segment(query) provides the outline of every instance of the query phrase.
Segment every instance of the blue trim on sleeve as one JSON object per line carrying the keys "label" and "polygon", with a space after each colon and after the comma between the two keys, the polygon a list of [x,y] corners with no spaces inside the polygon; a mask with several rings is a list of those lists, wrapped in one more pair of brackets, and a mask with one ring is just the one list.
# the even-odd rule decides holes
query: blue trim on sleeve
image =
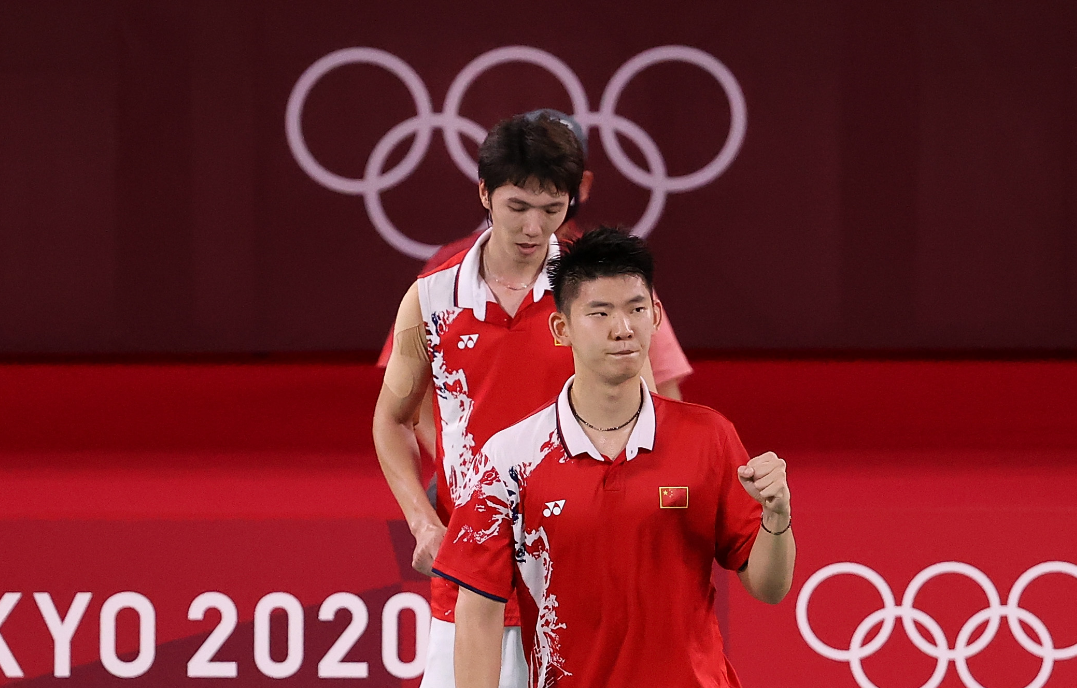
{"label": "blue trim on sleeve", "polygon": [[461,581],[433,567],[432,572],[437,575],[485,598],[501,603],[507,603],[507,599],[486,592],[476,588]]}

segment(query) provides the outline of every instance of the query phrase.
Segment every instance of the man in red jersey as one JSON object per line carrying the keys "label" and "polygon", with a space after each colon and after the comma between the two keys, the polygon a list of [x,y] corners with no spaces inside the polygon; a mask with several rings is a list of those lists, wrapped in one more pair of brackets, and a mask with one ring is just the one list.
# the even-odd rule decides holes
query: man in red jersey
{"label": "man in red jersey", "polygon": [[[667,316],[661,328],[655,335],[649,356],[658,394],[681,400],[680,382],[693,372]],[[427,261],[420,274],[432,271],[457,254],[469,249],[483,232],[477,231],[444,245]],[[563,124],[572,131],[580,143],[586,161],[589,143],[586,131],[571,115],[552,109],[540,109],[525,113],[525,117],[531,119],[544,115]],[[416,431],[425,448],[432,454],[433,440],[432,420],[429,414],[430,404],[422,406],[423,417],[416,426]],[[584,233],[576,219],[570,216],[555,232],[559,242],[572,241]],[[585,169],[577,194],[577,204],[581,206],[588,201],[594,180],[593,172]],[[378,366],[385,367],[392,349],[393,336],[390,331],[378,361]]]}
{"label": "man in red jersey", "polygon": [[[559,251],[554,232],[562,224],[580,186],[584,165],[580,143],[566,127],[550,118],[518,116],[495,125],[479,149],[479,197],[490,216],[491,226],[466,253],[462,253],[417,280],[401,302],[394,329],[394,344],[375,411],[373,433],[381,467],[416,540],[413,567],[428,574],[452,511],[467,500],[479,476],[476,470],[477,450],[493,435],[553,398],[572,369],[570,349],[556,346],[547,326],[555,307],[544,265]],[[431,586],[432,621],[423,688],[453,687],[452,650],[456,585],[436,577]],[[420,480],[419,452],[411,422],[430,384],[433,388],[436,441],[437,508],[431,506]],[[505,611],[503,686],[526,685],[517,609],[510,605]]]}
{"label": "man in red jersey", "polygon": [[558,311],[549,318],[554,339],[572,348],[575,371],[555,402],[494,436],[484,447],[476,472],[478,485],[468,502],[455,511],[433,569],[461,586],[456,608],[456,675],[458,686],[488,688],[497,685],[502,617],[506,601],[515,595],[519,601],[531,686],[573,688],[660,686],[664,688],[735,687],[741,685],[726,658],[713,608],[712,561],[737,572],[746,589],[758,599],[777,604],[790,589],[795,555],[785,463],[771,452],[749,460],[730,422],[713,410],[652,395],[640,375],[662,309],[652,299],[652,259],[641,241],[608,228],[585,234],[553,261],[551,280]]}

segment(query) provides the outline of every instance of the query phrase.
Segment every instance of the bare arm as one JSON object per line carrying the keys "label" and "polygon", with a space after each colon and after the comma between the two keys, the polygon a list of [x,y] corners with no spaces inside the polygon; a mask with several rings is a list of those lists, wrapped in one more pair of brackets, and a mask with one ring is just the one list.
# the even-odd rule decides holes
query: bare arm
{"label": "bare arm", "polygon": [[680,400],[683,398],[680,390],[679,379],[672,379],[658,383],[656,392],[661,395],[671,399]]}
{"label": "bare arm", "polygon": [[431,457],[436,457],[436,432],[434,415],[433,392],[432,384],[428,384],[426,393],[420,407],[419,416],[414,426],[414,431],[421,448]]}
{"label": "bare arm", "polygon": [[428,500],[421,479],[420,453],[415,434],[414,419],[430,383],[431,371],[421,339],[423,328],[417,285],[413,285],[402,300],[394,330],[394,347],[386,367],[384,380],[374,412],[373,435],[378,458],[387,481],[416,540],[416,548],[413,554],[413,567],[428,575],[434,558],[446,530]]}
{"label": "bare arm", "polygon": [[786,475],[786,463],[771,451],[750,460],[748,464],[738,469],[738,477],[749,494],[763,505],[763,523],[767,529],[761,528],[750,553],[747,568],[737,573],[743,585],[752,596],[767,603],[776,604],[784,598],[791,586],[796,552],[796,548],[792,530],[785,530],[791,523],[790,499]]}
{"label": "bare arm", "polygon": [[460,588],[455,610],[455,634],[454,665],[456,685],[469,688],[495,688],[499,685],[505,604],[484,597],[465,588]]}

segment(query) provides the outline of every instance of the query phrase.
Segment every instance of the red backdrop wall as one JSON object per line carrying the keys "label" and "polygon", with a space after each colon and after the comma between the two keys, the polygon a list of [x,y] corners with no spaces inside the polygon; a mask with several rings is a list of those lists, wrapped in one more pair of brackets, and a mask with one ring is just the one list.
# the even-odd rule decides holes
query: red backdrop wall
{"label": "red backdrop wall", "polygon": [[[368,430],[380,375],[369,365],[275,365],[0,366],[0,618],[0,683],[16,682],[2,651],[6,646],[28,685],[260,686],[295,647],[304,654],[281,685],[313,685],[327,652],[348,629],[353,608],[321,619],[326,599],[343,592],[359,600],[369,621],[343,659],[367,664],[366,686],[415,686],[415,625],[429,584],[409,567],[413,542],[377,466]],[[1068,688],[1077,682],[1077,511],[1077,364],[895,363],[796,361],[718,362],[699,362],[686,391],[732,418],[751,453],[774,449],[788,461],[799,552],[793,589],[785,601],[771,608],[747,597],[733,577],[717,577],[729,653],[746,687],[856,688],[922,686],[941,665],[936,687],[1017,686]],[[58,678],[57,650],[40,605],[67,619],[78,592],[90,595],[69,639],[71,678]],[[223,617],[217,610],[192,619],[191,604],[207,592],[221,593],[236,606],[235,624],[219,647],[208,639]],[[140,595],[154,612],[150,646],[139,653],[139,615],[129,608],[108,613],[107,602],[123,592]],[[876,646],[859,654],[867,681],[857,679],[849,659],[828,658],[807,642],[810,633],[837,651],[848,652],[858,628],[865,625],[861,645]],[[921,574],[930,574],[911,606],[928,650],[916,647],[900,623],[899,602]],[[114,622],[118,659],[132,664],[154,652],[143,674],[122,680],[123,665],[102,658],[101,630]],[[207,665],[190,660],[209,643],[214,662],[235,662],[235,678],[195,678]],[[285,613],[257,610],[275,592],[294,599],[293,640]],[[867,567],[896,600],[891,606],[865,575],[830,575],[835,565]],[[975,568],[981,579],[938,569],[949,561]],[[1026,574],[1033,578],[1012,608],[1007,598]],[[1023,647],[1006,621],[1022,621],[1028,640]],[[967,626],[974,650],[953,651]],[[269,638],[269,651],[258,659],[258,634]],[[924,617],[946,637],[944,653]],[[878,636],[882,624],[882,611],[897,625]],[[972,681],[962,678],[956,657],[966,661]],[[797,604],[803,600],[807,623],[798,623]]]}
{"label": "red backdrop wall", "polygon": [[[686,347],[699,349],[999,349],[1039,352],[1077,347],[1077,234],[1074,230],[1077,14],[1071,2],[864,3],[839,0],[784,3],[680,2],[652,4],[549,2],[542,5],[204,0],[190,2],[99,0],[92,2],[7,2],[0,5],[0,353],[247,352],[375,349],[419,263],[380,239],[363,197],[323,187],[300,166],[284,132],[288,99],[304,71],[334,51],[355,46],[382,50],[409,65],[429,92],[432,112],[442,113],[450,84],[473,59],[500,46],[527,45],[557,56],[578,78],[593,114],[611,77],[634,56],[660,45],[689,45],[723,64],[744,98],[745,134],[725,172],[697,188],[669,194],[650,238],[659,260],[659,285]],[[691,63],[661,62],[643,70],[617,92],[623,145],[638,167],[650,164],[628,134],[641,127],[672,177],[691,174],[719,154],[737,108],[719,82]],[[351,64],[330,71],[309,90],[301,126],[312,156],[335,174],[361,179],[378,141],[417,111],[402,81],[378,66]],[[408,177],[380,194],[387,218],[409,237],[435,244],[468,232],[483,219],[472,182],[455,166],[438,131]],[[484,129],[508,114],[542,106],[575,109],[559,80],[535,65],[509,64],[483,72],[463,95],[459,112]],[[591,163],[598,181],[583,221],[636,224],[652,194],[628,177],[592,127]],[[404,138],[384,166],[394,167],[411,144]]]}

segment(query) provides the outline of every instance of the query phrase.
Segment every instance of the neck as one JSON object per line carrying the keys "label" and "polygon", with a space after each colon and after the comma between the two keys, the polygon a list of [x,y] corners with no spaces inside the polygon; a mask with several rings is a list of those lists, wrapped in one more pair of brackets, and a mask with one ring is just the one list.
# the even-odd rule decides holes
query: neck
{"label": "neck", "polygon": [[498,239],[498,234],[494,232],[483,249],[484,253],[485,267],[497,277],[513,283],[528,283],[535,279],[543,266],[548,252],[548,242],[529,256],[521,255],[513,244],[505,246]]}
{"label": "neck", "polygon": [[588,423],[599,428],[613,428],[621,425],[634,416],[641,405],[642,397],[642,388],[638,375],[619,382],[604,381],[584,371],[577,371],[570,392],[570,398],[577,415]]}

